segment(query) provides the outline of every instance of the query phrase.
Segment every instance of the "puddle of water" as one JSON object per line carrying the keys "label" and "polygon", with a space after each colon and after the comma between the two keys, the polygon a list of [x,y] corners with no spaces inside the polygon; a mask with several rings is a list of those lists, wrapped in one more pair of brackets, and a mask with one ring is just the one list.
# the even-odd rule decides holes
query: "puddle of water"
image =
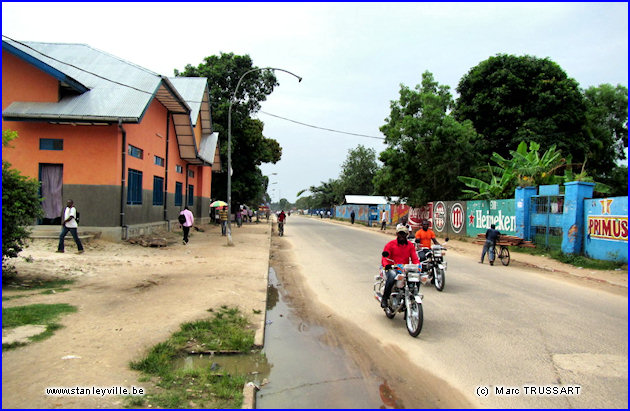
{"label": "puddle of water", "polygon": [[256,352],[251,354],[217,355],[190,355],[177,360],[175,364],[178,367],[184,369],[201,369],[210,368],[218,373],[224,373],[232,375],[248,375],[248,381],[252,381],[259,385],[269,377],[271,367],[264,355]]}
{"label": "puddle of water", "polygon": [[377,376],[364,376],[353,362],[340,347],[333,347],[325,344],[320,337],[325,334],[326,330],[314,324],[308,324],[298,317],[284,300],[279,290],[283,287],[279,284],[274,269],[270,268],[269,279],[264,352],[270,366],[269,383],[264,385],[257,394],[256,407],[260,409],[287,408],[404,408],[387,383]]}

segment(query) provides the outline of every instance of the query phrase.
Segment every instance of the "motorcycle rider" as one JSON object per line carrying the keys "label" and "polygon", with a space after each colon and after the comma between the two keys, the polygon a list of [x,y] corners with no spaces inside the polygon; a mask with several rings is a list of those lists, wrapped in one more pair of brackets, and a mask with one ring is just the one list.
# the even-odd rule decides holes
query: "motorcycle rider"
{"label": "motorcycle rider", "polygon": [[431,240],[435,244],[440,245],[436,238],[434,231],[431,229],[429,229],[429,223],[427,219],[422,220],[422,227],[416,232],[415,237],[419,242],[420,246],[419,257],[420,261],[424,261],[426,258],[423,248],[431,248]]}
{"label": "motorcycle rider", "polygon": [[397,238],[387,243],[384,248],[383,252],[389,252],[388,257],[382,256],[382,265],[385,269],[387,273],[387,278],[381,302],[381,307],[386,308],[395,280],[395,270],[392,269],[392,264],[409,264],[410,262],[414,264],[419,264],[419,260],[415,250],[415,246],[407,238],[409,233],[407,227],[402,224],[397,224],[396,231]]}

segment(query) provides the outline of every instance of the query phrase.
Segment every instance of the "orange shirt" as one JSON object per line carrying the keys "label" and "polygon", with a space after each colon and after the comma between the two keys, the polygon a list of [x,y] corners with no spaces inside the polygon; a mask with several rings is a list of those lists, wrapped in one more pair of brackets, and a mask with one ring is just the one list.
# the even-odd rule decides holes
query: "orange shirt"
{"label": "orange shirt", "polygon": [[431,247],[432,239],[436,238],[435,234],[432,229],[428,229],[426,232],[424,229],[420,228],[415,234],[415,238],[420,240],[420,245],[423,247],[429,248]]}

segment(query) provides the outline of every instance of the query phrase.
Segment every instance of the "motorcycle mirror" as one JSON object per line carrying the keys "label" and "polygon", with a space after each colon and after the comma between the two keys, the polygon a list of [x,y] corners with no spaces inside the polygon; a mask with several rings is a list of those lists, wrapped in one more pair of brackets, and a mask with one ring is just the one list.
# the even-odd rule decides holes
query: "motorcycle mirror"
{"label": "motorcycle mirror", "polygon": [[388,251],[383,251],[382,254],[383,257],[389,257],[389,255],[390,255]]}
{"label": "motorcycle mirror", "polygon": [[449,241],[449,237],[446,237],[445,240],[445,242],[448,242]]}
{"label": "motorcycle mirror", "polygon": [[415,239],[414,242],[416,243],[420,243],[420,239]]}

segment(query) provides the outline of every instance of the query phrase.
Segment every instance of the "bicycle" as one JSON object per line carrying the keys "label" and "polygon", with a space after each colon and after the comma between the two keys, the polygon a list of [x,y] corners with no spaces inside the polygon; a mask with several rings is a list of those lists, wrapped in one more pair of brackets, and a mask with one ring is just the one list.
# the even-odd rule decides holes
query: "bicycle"
{"label": "bicycle", "polygon": [[284,232],[284,222],[278,222],[278,232],[279,236],[283,236]]}
{"label": "bicycle", "polygon": [[496,244],[493,249],[493,255],[495,256],[495,260],[499,258],[504,266],[508,266],[510,262],[510,253],[508,247],[504,245],[499,245],[500,248],[498,253],[497,254],[497,249]]}

